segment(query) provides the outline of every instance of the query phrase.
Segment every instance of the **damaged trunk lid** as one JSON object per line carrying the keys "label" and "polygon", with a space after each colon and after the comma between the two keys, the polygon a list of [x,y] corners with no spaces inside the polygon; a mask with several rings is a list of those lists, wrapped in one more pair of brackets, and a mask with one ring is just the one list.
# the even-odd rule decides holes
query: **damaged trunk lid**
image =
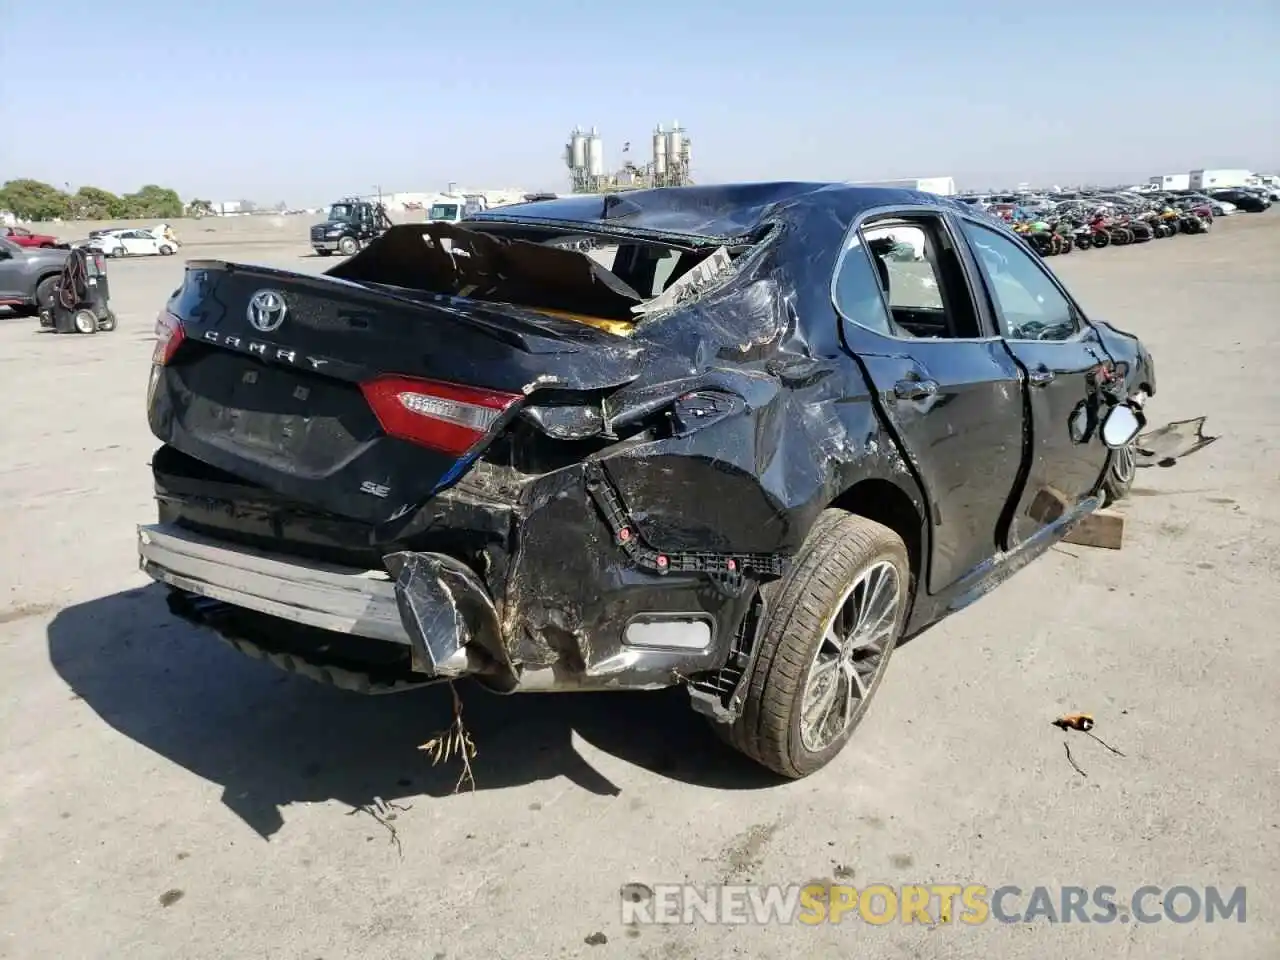
{"label": "damaged trunk lid", "polygon": [[627,336],[639,296],[582,253],[486,237],[466,249],[441,243],[447,227],[390,232],[325,277],[216,261],[192,261],[160,319],[147,409],[152,432],[163,442],[218,469],[313,507],[378,525],[396,520],[461,476],[537,390],[587,403],[636,378],[644,362],[641,345]]}

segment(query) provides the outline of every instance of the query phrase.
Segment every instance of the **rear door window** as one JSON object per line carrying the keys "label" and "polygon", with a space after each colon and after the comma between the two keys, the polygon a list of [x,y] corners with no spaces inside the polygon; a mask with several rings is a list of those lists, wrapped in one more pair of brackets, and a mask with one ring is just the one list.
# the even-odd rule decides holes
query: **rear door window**
{"label": "rear door window", "polygon": [[962,226],[981,268],[1001,323],[1003,336],[1016,340],[1068,340],[1080,330],[1074,307],[1037,263],[1033,254],[1014,238],[1005,236],[997,231],[963,219]]}
{"label": "rear door window", "polygon": [[[833,292],[836,306],[848,320],[866,328],[900,338],[959,339],[979,338],[983,334],[954,243],[940,215],[914,213],[900,216],[886,215],[864,224],[842,259]],[[873,288],[879,297],[869,295]]]}

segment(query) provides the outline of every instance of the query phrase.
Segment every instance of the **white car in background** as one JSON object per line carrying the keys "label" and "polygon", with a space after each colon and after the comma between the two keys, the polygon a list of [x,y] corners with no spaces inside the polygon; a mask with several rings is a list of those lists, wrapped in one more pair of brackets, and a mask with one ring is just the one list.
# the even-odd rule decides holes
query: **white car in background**
{"label": "white car in background", "polygon": [[176,239],[160,230],[136,229],[122,229],[108,232],[98,236],[89,241],[86,246],[100,251],[107,257],[160,255],[166,256],[176,253],[179,245]]}

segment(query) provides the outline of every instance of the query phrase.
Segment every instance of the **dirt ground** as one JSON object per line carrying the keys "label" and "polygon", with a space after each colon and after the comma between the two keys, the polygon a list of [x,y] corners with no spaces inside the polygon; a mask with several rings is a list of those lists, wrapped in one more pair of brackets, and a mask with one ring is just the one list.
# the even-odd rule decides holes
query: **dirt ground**
{"label": "dirt ground", "polygon": [[[1156,358],[1160,389],[1149,410],[1154,423],[1203,415],[1221,440],[1173,467],[1139,472],[1121,551],[1062,545],[978,603],[900,649],[872,711],[845,753],[819,776],[781,786],[717,744],[679,693],[500,698],[466,690],[466,716],[478,747],[475,794],[452,795],[458,769],[434,769],[417,747],[450,719],[444,692],[363,699],[284,675],[172,620],[135,561],[135,524],[153,520],[144,400],[155,312],[180,281],[182,258],[112,261],[109,272],[119,331],[90,338],[37,333],[35,320],[0,319],[2,570],[0,593],[0,956],[8,958],[371,958],[636,957],[666,960],[727,957],[1234,958],[1280,957],[1280,696],[1280,378],[1280,211],[1220,221],[1211,233],[1051,260],[1090,311],[1143,335]],[[618,898],[622,884],[826,881],[1116,887],[1120,901],[1141,885],[1247,886],[1247,921],[1084,924],[872,925],[623,927]],[[197,254],[318,270],[334,262],[306,255],[304,217],[278,237],[210,235]],[[1072,734],[1073,770],[1052,719],[1065,711],[1088,710],[1117,756],[1082,734]],[[382,801],[396,818],[379,823],[371,806]]]}

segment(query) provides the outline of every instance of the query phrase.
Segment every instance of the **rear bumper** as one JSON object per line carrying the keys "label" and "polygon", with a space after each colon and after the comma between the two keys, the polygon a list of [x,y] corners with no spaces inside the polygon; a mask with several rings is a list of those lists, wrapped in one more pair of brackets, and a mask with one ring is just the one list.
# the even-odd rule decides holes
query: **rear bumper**
{"label": "rear bumper", "polygon": [[[171,522],[138,526],[139,565],[147,575],[199,603],[180,602],[180,615],[211,628],[244,652],[246,636],[241,627],[228,619],[198,612],[208,605],[236,608],[344,637],[348,664],[360,660],[361,638],[383,649],[389,643],[406,649],[412,684],[472,675],[497,692],[658,688],[723,663],[725,635],[719,644],[716,617],[688,608],[620,616],[606,633],[594,636],[586,648],[597,655],[589,663],[572,656],[567,663],[512,663],[497,609],[486,587],[468,566],[442,553],[405,551],[385,555],[385,570],[363,570],[283,555],[214,539]],[[293,646],[281,657],[271,657],[270,622],[248,649],[306,675],[328,679],[332,664],[324,661],[325,640],[313,643],[315,657]]]}
{"label": "rear bumper", "polygon": [[154,579],[187,592],[315,628],[408,645],[410,641],[398,614],[394,582],[384,573],[302,562],[243,547],[230,547],[172,524],[153,524],[138,527],[138,549],[141,569]]}
{"label": "rear bumper", "polygon": [[163,523],[138,527],[139,567],[152,578],[191,595],[320,630],[409,647],[412,671],[429,679],[446,679],[483,671],[482,644],[471,643],[487,627],[496,627],[496,614],[484,588],[459,562],[439,554],[414,554],[398,565],[400,579],[392,580],[385,571],[356,569],[287,557],[237,545],[228,545],[175,525]]}

